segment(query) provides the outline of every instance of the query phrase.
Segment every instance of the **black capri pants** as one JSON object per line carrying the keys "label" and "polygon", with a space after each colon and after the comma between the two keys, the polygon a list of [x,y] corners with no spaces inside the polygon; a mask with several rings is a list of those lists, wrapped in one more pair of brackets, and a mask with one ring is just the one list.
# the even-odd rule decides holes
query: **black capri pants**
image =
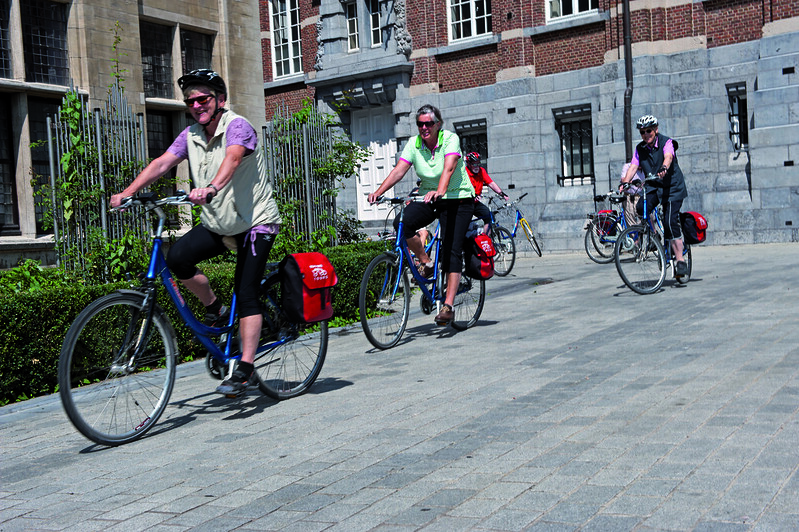
{"label": "black capri pants", "polygon": [[[253,243],[246,238],[249,231],[234,235],[237,249],[237,256],[234,281],[234,289],[237,299],[237,312],[239,318],[260,314],[262,312],[259,301],[259,296],[269,253],[274,242],[275,235],[257,234],[254,241],[255,253],[253,253]],[[167,265],[177,278],[183,280],[193,278],[199,271],[196,266],[199,262],[218,256],[228,250],[223,241],[223,236],[212,232],[202,225],[197,225],[171,246],[166,257]]]}
{"label": "black capri pants", "polygon": [[[474,212],[474,198],[465,198],[461,199],[440,199],[433,203],[425,203],[421,201],[411,202],[405,207],[404,220],[404,235],[406,239],[412,237],[420,229],[428,225],[438,218],[440,222],[441,250],[440,262],[444,273],[461,273],[463,264],[462,256],[464,239]],[[394,229],[398,230],[399,216],[394,220]]]}

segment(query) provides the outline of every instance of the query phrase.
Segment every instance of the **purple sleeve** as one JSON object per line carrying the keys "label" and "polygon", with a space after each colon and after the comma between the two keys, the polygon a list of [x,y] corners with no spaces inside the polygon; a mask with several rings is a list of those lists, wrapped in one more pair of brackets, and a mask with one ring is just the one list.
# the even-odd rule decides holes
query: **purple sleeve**
{"label": "purple sleeve", "polygon": [[170,153],[181,159],[188,159],[187,140],[188,127],[182,131],[172,144],[167,150]]}
{"label": "purple sleeve", "polygon": [[640,166],[640,163],[637,149],[634,149],[633,154],[632,161],[631,159],[631,164],[636,166]]}
{"label": "purple sleeve", "polygon": [[228,126],[226,130],[227,146],[236,145],[240,145],[246,148],[248,154],[254,151],[257,146],[258,138],[254,129],[244,118],[235,118]]}
{"label": "purple sleeve", "polygon": [[666,141],[666,142],[663,150],[664,154],[671,154],[673,157],[675,154],[674,146],[672,140],[673,139],[670,139]]}

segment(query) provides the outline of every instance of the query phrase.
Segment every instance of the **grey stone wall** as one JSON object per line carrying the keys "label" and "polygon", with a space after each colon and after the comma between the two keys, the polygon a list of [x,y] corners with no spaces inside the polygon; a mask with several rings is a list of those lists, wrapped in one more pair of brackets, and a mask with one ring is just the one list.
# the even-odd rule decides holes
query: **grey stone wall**
{"label": "grey stone wall", "polygon": [[[709,220],[708,244],[796,242],[799,223],[799,74],[790,71],[799,64],[799,33],[789,33],[743,44],[664,55],[635,57],[632,120],[647,112],[660,118],[660,132],[679,140],[678,160],[685,174],[689,193],[682,210],[697,210]],[[487,119],[489,149],[487,171],[504,189],[514,184],[517,195],[528,191],[524,211],[547,251],[581,250],[585,215],[594,209],[593,194],[605,192],[616,183],[625,160],[624,131],[624,65],[621,61],[599,67],[549,76],[513,80],[489,86],[441,94],[428,94],[394,102],[394,108],[412,110],[427,102],[441,107],[446,128],[461,120]],[[579,104],[591,104],[596,186],[561,187],[556,183],[560,168],[560,146],[552,110]],[[746,83],[749,121],[749,150],[736,153],[729,136],[727,84]],[[406,115],[399,122],[397,136],[414,133]],[[640,140],[634,130],[634,143]]]}

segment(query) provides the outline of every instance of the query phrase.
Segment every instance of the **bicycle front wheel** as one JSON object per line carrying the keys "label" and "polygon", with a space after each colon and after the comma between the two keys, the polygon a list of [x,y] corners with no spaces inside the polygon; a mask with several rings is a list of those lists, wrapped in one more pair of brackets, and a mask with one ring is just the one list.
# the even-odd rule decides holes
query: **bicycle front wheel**
{"label": "bicycle front wheel", "polygon": [[482,312],[486,295],[485,280],[474,279],[462,274],[460,281],[457,294],[453,304],[454,318],[451,324],[454,329],[459,330],[464,330],[474,325],[478,320]]}
{"label": "bicycle front wheel", "polygon": [[635,292],[641,294],[650,294],[655,292],[661,287],[666,275],[666,268],[662,243],[642,226],[631,226],[624,230],[618,237],[614,253],[617,270],[624,283]]}
{"label": "bicycle front wheel", "polygon": [[404,269],[400,257],[393,253],[384,253],[373,259],[367,267],[361,283],[359,295],[359,308],[361,323],[365,334],[370,343],[379,349],[387,349],[396,345],[404,333],[409,317],[411,293],[407,273]]}
{"label": "bicycle front wheel", "polygon": [[491,236],[496,252],[494,259],[494,273],[498,276],[507,276],[514,266],[516,257],[516,247],[515,242],[508,229],[496,224],[491,230]]}
{"label": "bicycle front wheel", "polygon": [[87,438],[101,445],[115,446],[133,441],[143,436],[157,421],[167,405],[175,381],[177,348],[174,331],[162,310],[156,306],[146,337],[140,339],[147,317],[143,308],[144,294],[126,291],[113,293],[95,300],[80,313],[71,326],[62,345],[58,367],[59,394],[66,413],[73,425]]}
{"label": "bicycle front wheel", "polygon": [[520,221],[521,228],[522,227],[526,237],[530,244],[534,252],[540,257],[542,256],[542,252],[540,247],[527,220],[523,217]]}
{"label": "bicycle front wheel", "polygon": [[[601,264],[610,263],[614,261],[614,252],[616,236],[611,236],[606,229],[608,226],[607,222],[594,217],[586,231],[584,245],[586,251],[590,259],[595,262]],[[612,223],[613,230],[617,230],[617,226],[614,219]]]}

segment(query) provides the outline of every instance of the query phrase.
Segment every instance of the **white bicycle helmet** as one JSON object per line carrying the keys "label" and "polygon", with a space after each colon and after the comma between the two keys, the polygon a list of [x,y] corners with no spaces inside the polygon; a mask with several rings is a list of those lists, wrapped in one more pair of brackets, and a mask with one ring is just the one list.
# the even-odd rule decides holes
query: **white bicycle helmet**
{"label": "white bicycle helmet", "polygon": [[643,115],[638,119],[636,123],[637,129],[653,128],[658,126],[658,121],[656,117],[652,115]]}

